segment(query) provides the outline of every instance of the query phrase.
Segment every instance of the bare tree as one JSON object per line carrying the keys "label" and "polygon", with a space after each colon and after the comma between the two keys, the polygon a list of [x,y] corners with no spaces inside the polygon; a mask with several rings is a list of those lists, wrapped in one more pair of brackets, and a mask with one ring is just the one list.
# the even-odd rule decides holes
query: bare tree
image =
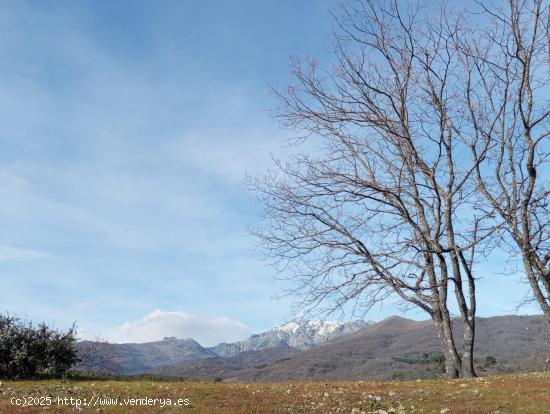
{"label": "bare tree", "polygon": [[[266,225],[256,232],[267,251],[281,267],[288,270],[302,311],[322,310],[328,312],[342,309],[351,302],[366,309],[392,295],[429,313],[440,335],[447,377],[474,376],[473,359],[476,305],[474,267],[477,253],[483,252],[496,228],[491,209],[478,209],[474,176],[478,170],[478,159],[470,159],[471,139],[460,134],[461,100],[464,90],[457,39],[466,24],[460,13],[450,13],[442,4],[437,13],[406,3],[380,1],[356,1],[343,9],[336,35],[335,64],[331,71],[320,72],[315,60],[293,60],[291,69],[297,83],[283,92],[274,91],[282,104],[275,112],[285,125],[300,131],[298,141],[311,139],[316,149],[294,156],[285,162],[277,161],[275,170],[251,183],[266,208]],[[451,291],[464,328],[463,347],[458,351],[452,328],[453,323],[448,306]]]}
{"label": "bare tree", "polygon": [[77,365],[76,370],[86,375],[94,377],[109,375],[116,375],[121,372],[120,359],[120,354],[115,346],[98,336],[97,336],[91,341],[86,341],[79,344],[79,357],[80,361]]}
{"label": "bare tree", "polygon": [[463,99],[464,108],[462,133],[471,137],[471,152],[477,165],[476,172],[477,186],[485,204],[501,219],[503,231],[502,238],[512,255],[519,257],[534,297],[550,322],[550,178],[547,167],[550,150],[550,5],[542,0],[509,0],[505,8],[494,8],[479,2],[484,13],[492,19],[492,24],[483,30],[462,33],[457,39],[465,85]]}

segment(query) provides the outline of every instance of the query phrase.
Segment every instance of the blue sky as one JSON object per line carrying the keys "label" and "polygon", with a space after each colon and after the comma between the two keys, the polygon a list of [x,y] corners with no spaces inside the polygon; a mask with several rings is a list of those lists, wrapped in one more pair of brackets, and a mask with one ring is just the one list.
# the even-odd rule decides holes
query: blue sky
{"label": "blue sky", "polygon": [[[3,1],[0,6],[0,148],[0,310],[66,327],[76,320],[85,337],[100,334],[115,340],[145,340],[168,334],[197,337],[208,344],[267,329],[291,318],[288,301],[271,300],[284,286],[258,252],[246,228],[259,222],[259,208],[243,185],[245,173],[259,173],[270,166],[270,153],[285,156],[281,141],[292,133],[278,128],[266,110],[275,104],[267,86],[289,83],[289,57],[311,55],[330,63],[332,19],[328,11],[336,9],[336,1],[118,1]],[[495,257],[481,283],[479,315],[511,313],[524,287],[515,278],[490,276],[500,258]],[[370,320],[400,313],[391,302],[367,315]],[[536,307],[523,307],[519,312],[536,313]]]}

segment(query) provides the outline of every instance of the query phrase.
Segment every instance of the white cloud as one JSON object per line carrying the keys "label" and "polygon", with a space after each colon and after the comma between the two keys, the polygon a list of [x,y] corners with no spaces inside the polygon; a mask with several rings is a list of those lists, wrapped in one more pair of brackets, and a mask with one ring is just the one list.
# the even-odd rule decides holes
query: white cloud
{"label": "white cloud", "polygon": [[245,324],[225,316],[198,316],[179,311],[168,312],[159,310],[155,310],[136,322],[126,322],[107,335],[107,339],[113,342],[120,343],[136,342],[141,343],[161,340],[165,337],[192,338],[204,346],[213,346],[221,342],[232,342],[244,339],[250,335],[250,330]]}

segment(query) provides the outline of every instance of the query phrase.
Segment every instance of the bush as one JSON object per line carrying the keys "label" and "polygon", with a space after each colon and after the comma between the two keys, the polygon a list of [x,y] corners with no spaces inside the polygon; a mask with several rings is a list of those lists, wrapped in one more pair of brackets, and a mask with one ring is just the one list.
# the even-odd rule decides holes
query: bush
{"label": "bush", "polygon": [[56,377],[64,374],[77,360],[76,340],[74,327],[66,332],[50,328],[44,322],[35,327],[30,323],[25,322],[16,317],[0,314],[0,377],[9,379],[16,378]]}
{"label": "bush", "polygon": [[485,358],[483,365],[487,368],[491,366],[496,365],[497,361],[495,357],[490,355]]}

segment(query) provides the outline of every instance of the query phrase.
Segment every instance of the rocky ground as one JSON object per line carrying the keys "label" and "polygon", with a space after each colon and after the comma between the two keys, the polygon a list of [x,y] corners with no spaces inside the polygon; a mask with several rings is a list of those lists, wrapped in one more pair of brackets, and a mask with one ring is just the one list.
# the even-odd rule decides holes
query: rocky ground
{"label": "rocky ground", "polygon": [[[122,381],[63,381],[57,380],[4,382],[0,387],[0,413],[142,413],[227,413],[234,414],[257,413],[314,413],[387,414],[434,413],[438,414],[511,413],[550,413],[550,373],[533,373],[479,378],[470,380],[391,381],[383,382],[364,381],[344,382],[290,382],[268,383],[178,382],[143,380]],[[181,402],[179,406],[167,405],[168,399],[173,404]],[[13,405],[26,402],[28,406]],[[150,405],[143,405],[148,397]],[[80,405],[73,404],[78,400]]]}

